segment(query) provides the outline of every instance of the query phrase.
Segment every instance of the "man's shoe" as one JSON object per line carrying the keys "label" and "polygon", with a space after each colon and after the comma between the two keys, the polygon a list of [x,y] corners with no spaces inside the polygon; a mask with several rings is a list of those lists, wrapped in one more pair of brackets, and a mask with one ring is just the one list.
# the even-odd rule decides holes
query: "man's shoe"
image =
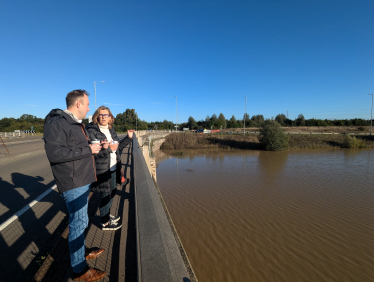
{"label": "man's shoe", "polygon": [[106,272],[97,270],[98,269],[91,268],[87,266],[81,273],[74,273],[73,276],[73,280],[76,281],[86,281],[91,282],[99,280],[106,276]]}
{"label": "man's shoe", "polygon": [[122,224],[117,223],[119,222],[113,222],[111,219],[107,225],[102,224],[102,230],[116,230],[122,227]]}
{"label": "man's shoe", "polygon": [[120,216],[114,216],[110,214],[110,220],[114,222],[116,222],[120,220]]}
{"label": "man's shoe", "polygon": [[100,256],[105,250],[103,249],[92,250],[90,249],[86,249],[85,253],[85,257],[87,261],[88,260],[94,259]]}

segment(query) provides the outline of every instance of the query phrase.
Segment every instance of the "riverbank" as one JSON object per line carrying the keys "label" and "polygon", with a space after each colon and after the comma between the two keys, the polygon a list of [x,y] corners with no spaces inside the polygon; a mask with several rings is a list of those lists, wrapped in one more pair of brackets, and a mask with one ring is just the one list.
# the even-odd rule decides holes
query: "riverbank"
{"label": "riverbank", "polygon": [[[205,134],[183,133],[178,133],[166,136],[165,140],[160,147],[161,150],[173,150],[196,149],[230,149],[258,150],[262,149],[260,142],[261,135],[257,134],[250,134],[245,136],[240,134]],[[346,147],[346,135],[342,134],[326,135],[322,134],[318,135],[288,135],[288,149],[338,149]],[[374,148],[374,136],[364,135],[358,135],[354,137],[361,142],[365,148]]]}
{"label": "riverbank", "polygon": [[[295,126],[291,127],[281,127],[286,132],[290,132],[294,133],[298,132],[305,133],[347,133],[356,134],[354,133],[363,134],[369,134],[370,130],[370,126]],[[243,128],[229,128],[221,130],[224,132],[229,132],[242,133],[244,130]],[[246,132],[259,132],[260,128],[258,127],[246,127],[245,129]]]}

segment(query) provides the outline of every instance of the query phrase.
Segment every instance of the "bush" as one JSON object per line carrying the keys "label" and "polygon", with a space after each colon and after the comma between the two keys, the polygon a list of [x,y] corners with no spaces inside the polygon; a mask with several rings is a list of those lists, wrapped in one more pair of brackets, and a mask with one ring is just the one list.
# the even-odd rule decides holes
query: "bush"
{"label": "bush", "polygon": [[365,146],[364,142],[361,140],[356,138],[356,137],[348,135],[345,136],[344,144],[343,144],[345,148],[364,148]]}
{"label": "bush", "polygon": [[285,134],[279,123],[273,120],[266,120],[261,126],[260,130],[261,138],[260,142],[264,149],[268,151],[278,151],[282,150],[287,149],[288,145],[288,138]]}
{"label": "bush", "polygon": [[361,131],[365,131],[366,129],[364,127],[360,126],[359,128],[358,126],[358,130]]}

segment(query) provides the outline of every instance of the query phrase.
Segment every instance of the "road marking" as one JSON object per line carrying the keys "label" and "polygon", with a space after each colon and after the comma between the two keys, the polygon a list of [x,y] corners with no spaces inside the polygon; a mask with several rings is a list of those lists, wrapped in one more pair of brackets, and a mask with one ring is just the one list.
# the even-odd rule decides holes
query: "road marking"
{"label": "road marking", "polygon": [[8,156],[10,155],[5,156],[1,158],[0,157],[0,162],[6,161],[8,160],[12,160],[17,158],[22,157],[29,155],[36,154],[36,153],[45,152],[45,149],[40,149],[42,150],[38,150],[31,152],[22,154],[14,155]]}
{"label": "road marking", "polygon": [[30,143],[39,141],[43,141],[43,139],[37,139],[33,140],[26,140],[22,141],[10,142],[5,142],[5,145],[9,145],[18,144]]}
{"label": "road marking", "polygon": [[40,195],[34,200],[29,204],[27,205],[17,212],[7,220],[0,225],[0,232],[3,230],[15,220],[17,219],[24,213],[29,209],[32,207],[53,190],[55,190],[56,192],[57,186],[55,185],[53,186]]}

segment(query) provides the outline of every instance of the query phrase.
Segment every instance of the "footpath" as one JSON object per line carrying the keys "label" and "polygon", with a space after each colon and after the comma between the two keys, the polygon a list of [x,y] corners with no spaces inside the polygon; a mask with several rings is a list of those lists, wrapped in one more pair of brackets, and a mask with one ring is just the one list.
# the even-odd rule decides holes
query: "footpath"
{"label": "footpath", "polygon": [[[87,261],[88,265],[108,273],[101,281],[136,281],[137,277],[136,232],[134,180],[134,171],[132,149],[131,145],[123,150],[122,155],[122,168],[125,174],[125,177],[129,179],[129,183],[123,187],[118,187],[117,194],[113,201],[111,212],[114,215],[121,215],[122,228],[115,231],[103,231],[101,228],[100,218],[98,208],[100,198],[100,194],[96,193],[90,193],[89,198],[88,212],[89,218],[89,224],[85,234],[85,240],[87,248],[104,248],[105,252],[96,259]],[[73,281],[72,276],[73,272],[70,263],[70,259],[68,243],[68,236],[69,228],[67,227],[49,254],[36,274],[31,281],[40,282],[45,282],[49,281],[58,282],[68,282]]]}

